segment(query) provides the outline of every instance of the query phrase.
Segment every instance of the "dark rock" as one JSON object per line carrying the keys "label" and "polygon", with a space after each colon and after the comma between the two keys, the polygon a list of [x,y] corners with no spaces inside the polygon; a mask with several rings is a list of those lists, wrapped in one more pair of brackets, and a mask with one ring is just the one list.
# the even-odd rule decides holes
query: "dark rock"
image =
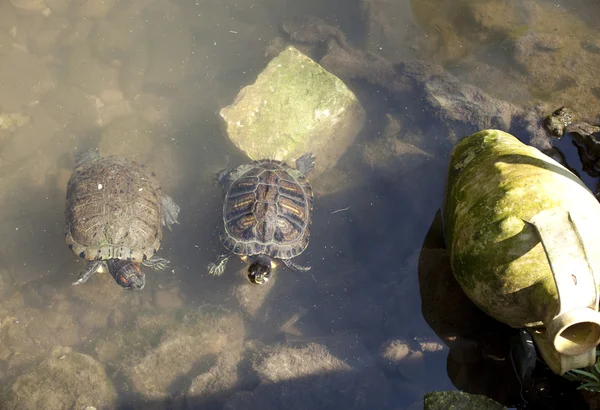
{"label": "dark rock", "polygon": [[424,410],[502,410],[506,410],[506,408],[493,400],[481,395],[477,395],[456,391],[442,391],[427,393],[424,398]]}
{"label": "dark rock", "polygon": [[562,138],[564,134],[566,127],[573,122],[576,118],[575,114],[570,109],[565,107],[561,107],[553,112],[550,116],[546,117],[544,124],[550,133],[554,136],[558,138]]}
{"label": "dark rock", "polygon": [[583,170],[591,176],[594,177],[600,176],[600,127],[591,125],[584,122],[578,122],[569,125],[566,129],[566,132],[570,133],[573,138],[573,142],[576,146],[583,166]]}
{"label": "dark rock", "polygon": [[461,83],[457,78],[449,74],[441,74],[428,79],[424,86],[425,90],[425,100],[433,114],[449,126],[456,129],[460,135],[468,135],[479,130],[492,128],[506,131],[510,128],[514,114],[519,111],[517,107],[507,102],[491,97],[475,86]]}

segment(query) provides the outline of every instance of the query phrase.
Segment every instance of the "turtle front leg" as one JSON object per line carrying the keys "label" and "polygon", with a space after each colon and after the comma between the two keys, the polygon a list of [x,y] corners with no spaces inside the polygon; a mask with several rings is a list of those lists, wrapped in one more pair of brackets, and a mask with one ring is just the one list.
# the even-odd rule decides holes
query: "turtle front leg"
{"label": "turtle front leg", "polygon": [[306,272],[310,270],[312,268],[309,266],[303,266],[298,264],[294,261],[291,259],[282,259],[282,262],[291,270],[298,272]]}
{"label": "turtle front leg", "polygon": [[307,152],[296,160],[296,168],[302,175],[306,176],[314,167],[315,158],[313,154],[309,152]]}
{"label": "turtle front leg", "polygon": [[180,224],[177,220],[180,210],[180,208],[171,197],[167,195],[163,195],[161,199],[162,211],[162,225],[165,226],[171,231],[171,224]]}
{"label": "turtle front leg", "polygon": [[88,261],[84,270],[80,274],[78,280],[71,285],[78,285],[84,283],[103,265],[104,261],[100,260],[95,260],[91,261]]}
{"label": "turtle front leg", "polygon": [[208,268],[208,273],[212,275],[218,276],[222,274],[224,272],[228,259],[232,256],[231,252],[226,254],[220,255],[214,263],[210,263],[207,268]]}
{"label": "turtle front leg", "polygon": [[155,256],[152,257],[152,258],[141,261],[142,265],[152,268],[156,270],[163,270],[169,265],[170,261],[166,259]]}

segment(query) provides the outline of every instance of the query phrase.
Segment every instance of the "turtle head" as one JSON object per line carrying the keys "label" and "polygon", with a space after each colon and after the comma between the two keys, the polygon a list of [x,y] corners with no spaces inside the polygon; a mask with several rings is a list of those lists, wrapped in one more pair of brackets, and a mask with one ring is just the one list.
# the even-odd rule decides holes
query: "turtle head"
{"label": "turtle head", "polygon": [[248,269],[248,278],[252,284],[259,285],[263,285],[270,279],[272,267],[271,260],[267,257],[262,255],[256,258],[254,262],[252,263]]}
{"label": "turtle head", "polygon": [[138,264],[131,261],[115,259],[109,259],[107,262],[108,270],[118,284],[128,290],[142,290],[145,285],[145,275],[141,270]]}

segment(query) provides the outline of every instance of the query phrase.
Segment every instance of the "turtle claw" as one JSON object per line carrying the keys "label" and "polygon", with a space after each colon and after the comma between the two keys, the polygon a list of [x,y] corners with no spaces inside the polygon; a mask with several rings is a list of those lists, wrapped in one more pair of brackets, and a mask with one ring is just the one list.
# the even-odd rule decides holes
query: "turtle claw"
{"label": "turtle claw", "polygon": [[76,281],[71,284],[74,286],[79,285],[86,282],[100,267],[104,262],[105,261],[99,260],[93,260],[95,261],[90,261],[86,264],[86,268],[82,271],[77,281]]}
{"label": "turtle claw", "polygon": [[307,152],[296,160],[296,168],[302,175],[306,176],[314,167],[315,158],[313,154],[309,152]]}
{"label": "turtle claw", "polygon": [[312,268],[309,266],[303,266],[298,264],[292,260],[290,259],[283,259],[282,262],[291,270],[298,272],[306,272],[310,270]]}
{"label": "turtle claw", "polygon": [[156,270],[163,270],[169,265],[170,261],[166,259],[155,256],[152,257],[152,258],[142,261],[142,265],[152,268]]}
{"label": "turtle claw", "polygon": [[211,263],[207,266],[208,272],[210,275],[219,276],[225,271],[225,267],[230,256],[230,254],[225,254],[227,255],[222,255],[218,257],[216,263]]}
{"label": "turtle claw", "polygon": [[208,271],[209,274],[217,276],[221,275],[223,273],[224,269],[222,266],[218,266],[214,263],[210,263],[207,267]]}
{"label": "turtle claw", "polygon": [[167,227],[171,232],[171,224],[180,224],[177,220],[180,210],[180,208],[171,197],[167,195],[163,195],[161,200],[162,206],[162,225]]}

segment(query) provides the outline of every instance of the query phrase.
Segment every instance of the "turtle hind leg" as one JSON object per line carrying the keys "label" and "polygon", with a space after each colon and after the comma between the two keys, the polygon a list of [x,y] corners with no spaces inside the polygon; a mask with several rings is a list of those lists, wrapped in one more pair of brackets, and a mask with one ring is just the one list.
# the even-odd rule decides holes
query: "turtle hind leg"
{"label": "turtle hind leg", "polygon": [[315,158],[312,153],[308,152],[299,157],[296,161],[296,168],[302,175],[306,176],[314,167]]}
{"label": "turtle hind leg", "polygon": [[166,259],[155,256],[152,257],[152,258],[141,261],[142,265],[152,268],[156,270],[163,270],[169,265],[170,261]]}
{"label": "turtle hind leg", "polygon": [[105,262],[101,260],[95,260],[91,261],[88,261],[84,270],[80,274],[78,280],[72,283],[72,285],[78,285],[86,282],[102,265]]}
{"label": "turtle hind leg", "polygon": [[312,268],[309,266],[303,266],[298,264],[294,261],[291,259],[282,259],[282,262],[291,270],[298,272],[306,272],[310,270]]}
{"label": "turtle hind leg", "polygon": [[220,255],[214,263],[211,263],[207,266],[209,274],[217,276],[221,275],[224,271],[228,260],[231,256],[231,252],[226,254]]}
{"label": "turtle hind leg", "polygon": [[171,197],[167,195],[163,195],[161,199],[162,207],[162,225],[165,226],[171,231],[171,224],[180,224],[177,220],[180,210],[180,208]]}

